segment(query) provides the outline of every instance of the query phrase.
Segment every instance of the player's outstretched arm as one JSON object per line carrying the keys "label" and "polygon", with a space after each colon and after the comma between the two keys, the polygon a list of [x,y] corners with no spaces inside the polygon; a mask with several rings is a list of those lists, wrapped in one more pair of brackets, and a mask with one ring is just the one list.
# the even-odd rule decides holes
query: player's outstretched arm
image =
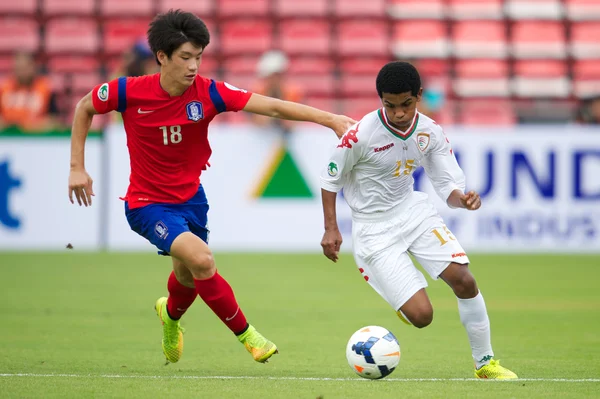
{"label": "player's outstretched arm", "polygon": [[333,130],[340,139],[348,129],[357,122],[352,119],[343,115],[337,115],[305,105],[293,102],[281,100],[253,93],[243,110],[249,112],[276,118],[298,121],[304,121],[316,123],[329,128]]}
{"label": "player's outstretched arm", "polygon": [[92,122],[93,116],[97,113],[93,105],[90,92],[79,101],[76,107],[73,119],[71,138],[71,153],[69,183],[69,198],[71,203],[74,203],[73,193],[79,205],[91,206],[92,202],[93,190],[92,186],[93,182],[85,168],[85,143]]}
{"label": "player's outstretched arm", "polygon": [[324,216],[325,231],[322,240],[321,245],[325,256],[334,262],[337,262],[342,242],[342,237],[337,224],[336,211],[336,203],[337,193],[328,191],[324,189],[321,190]]}

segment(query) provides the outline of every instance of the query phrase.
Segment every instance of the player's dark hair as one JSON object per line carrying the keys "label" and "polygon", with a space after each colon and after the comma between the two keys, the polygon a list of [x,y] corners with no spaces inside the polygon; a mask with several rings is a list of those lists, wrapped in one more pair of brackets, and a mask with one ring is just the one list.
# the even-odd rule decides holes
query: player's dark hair
{"label": "player's dark hair", "polygon": [[149,45],[158,63],[157,51],[163,51],[170,58],[175,50],[185,43],[190,42],[194,45],[203,49],[210,43],[210,35],[208,29],[203,21],[194,14],[180,10],[171,10],[167,12],[157,15],[150,24],[147,33],[147,37]]}
{"label": "player's dark hair", "polygon": [[376,87],[379,97],[382,98],[382,93],[397,94],[404,93],[410,91],[413,96],[417,96],[418,93],[421,87],[421,81],[420,76],[416,68],[411,64],[407,62],[396,61],[386,64],[379,72],[376,79]]}

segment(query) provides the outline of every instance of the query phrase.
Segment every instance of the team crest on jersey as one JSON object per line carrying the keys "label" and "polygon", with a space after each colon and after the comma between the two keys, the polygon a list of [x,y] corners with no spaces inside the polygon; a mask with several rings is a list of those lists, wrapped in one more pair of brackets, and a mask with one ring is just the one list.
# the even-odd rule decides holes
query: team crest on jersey
{"label": "team crest on jersey", "polygon": [[338,173],[338,166],[336,162],[331,161],[328,166],[328,174],[333,177],[337,175]]}
{"label": "team crest on jersey", "polygon": [[426,150],[430,142],[430,135],[426,133],[420,133],[418,134],[417,135],[417,142],[419,149],[423,152]]}
{"label": "team crest on jersey", "polygon": [[196,122],[204,118],[203,112],[203,108],[202,103],[201,103],[197,101],[192,101],[186,105],[186,109],[187,115],[189,120]]}
{"label": "team crest on jersey", "polygon": [[109,87],[108,83],[105,83],[101,85],[97,92],[98,99],[104,102],[108,101]]}

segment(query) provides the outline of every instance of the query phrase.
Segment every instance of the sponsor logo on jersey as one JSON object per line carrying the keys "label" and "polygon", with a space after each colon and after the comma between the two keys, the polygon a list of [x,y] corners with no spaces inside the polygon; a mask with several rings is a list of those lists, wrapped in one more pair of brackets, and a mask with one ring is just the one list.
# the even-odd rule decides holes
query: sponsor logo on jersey
{"label": "sponsor logo on jersey", "polygon": [[453,259],[459,257],[465,257],[466,255],[466,253],[462,252],[458,253],[455,253],[450,256],[453,258]]}
{"label": "sponsor logo on jersey", "polygon": [[423,152],[426,150],[430,142],[430,135],[427,133],[420,133],[418,134],[417,135],[417,142],[419,149]]}
{"label": "sponsor logo on jersey", "polygon": [[108,100],[109,92],[109,87],[108,83],[103,83],[98,90],[97,95],[100,101],[106,102]]}
{"label": "sponsor logo on jersey", "polygon": [[338,173],[338,165],[334,162],[333,161],[329,163],[328,168],[328,174],[333,177],[337,175]]}
{"label": "sponsor logo on jersey", "polygon": [[189,120],[196,122],[204,118],[203,112],[203,108],[202,103],[201,103],[197,101],[192,101],[186,105],[186,109],[187,115]]}
{"label": "sponsor logo on jersey", "polygon": [[161,239],[163,239],[167,237],[168,233],[168,229],[166,225],[161,221],[158,221],[155,226],[155,234]]}
{"label": "sponsor logo on jersey", "polygon": [[231,90],[238,91],[245,93],[247,93],[247,91],[243,89],[241,89],[226,82],[224,82],[224,85]]}
{"label": "sponsor logo on jersey", "polygon": [[359,128],[360,122],[358,123],[355,129],[350,130],[342,137],[341,142],[337,147],[338,148],[352,148],[352,144],[349,142],[352,141],[355,143],[359,142],[358,141],[357,134]]}
{"label": "sponsor logo on jersey", "polygon": [[385,151],[393,147],[394,145],[394,143],[390,143],[384,146],[375,148],[374,151],[375,152],[380,152]]}

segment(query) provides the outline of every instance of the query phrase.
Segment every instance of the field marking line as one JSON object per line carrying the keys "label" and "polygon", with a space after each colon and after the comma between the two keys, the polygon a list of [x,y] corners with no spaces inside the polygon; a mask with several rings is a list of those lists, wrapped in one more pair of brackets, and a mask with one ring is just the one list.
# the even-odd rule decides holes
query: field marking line
{"label": "field marking line", "polygon": [[[96,374],[47,374],[25,373],[0,373],[0,377],[62,378],[96,378],[129,379],[182,379],[205,380],[279,380],[302,381],[368,381],[367,379],[355,378],[339,378],[317,377],[289,377],[251,376],[174,376],[130,375]],[[472,378],[386,378],[381,381],[398,382],[449,382],[453,381],[468,382],[476,381],[513,382],[558,382],[581,383],[595,383],[600,382],[600,378],[575,379],[561,378],[523,378],[515,380],[483,380]]]}

